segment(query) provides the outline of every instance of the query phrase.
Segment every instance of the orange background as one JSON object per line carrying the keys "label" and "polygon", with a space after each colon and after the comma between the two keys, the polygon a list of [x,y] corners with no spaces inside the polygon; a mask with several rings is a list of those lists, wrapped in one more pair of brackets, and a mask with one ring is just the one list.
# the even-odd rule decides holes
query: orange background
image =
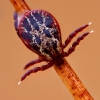
{"label": "orange background", "polygon": [[[72,96],[71,95],[64,85],[59,77],[53,68],[51,68],[43,72],[39,72],[35,74],[33,74],[26,78],[26,80],[22,82],[19,86],[17,84],[20,79],[20,78],[25,72],[23,69],[24,65],[31,60],[37,58],[37,55],[26,48],[18,37],[14,29],[13,22],[13,15],[14,9],[12,5],[9,0],[0,0],[0,100],[73,100]],[[82,32],[80,34],[87,31],[94,30],[95,32],[84,39],[76,49],[77,50],[73,53],[67,58],[66,58],[74,70],[80,78],[84,84],[95,100],[100,100],[100,0],[25,0],[32,9],[43,9],[48,11],[54,15],[60,24],[62,36],[62,39],[63,43],[70,33],[80,26],[81,26],[91,21],[93,22],[93,24]],[[66,51],[69,49],[67,48],[64,50]],[[42,64],[38,64],[39,66]]]}

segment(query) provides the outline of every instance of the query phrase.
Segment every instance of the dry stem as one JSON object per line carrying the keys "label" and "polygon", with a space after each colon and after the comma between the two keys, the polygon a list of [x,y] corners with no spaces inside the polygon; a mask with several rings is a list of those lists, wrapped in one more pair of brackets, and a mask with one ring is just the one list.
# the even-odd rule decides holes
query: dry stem
{"label": "dry stem", "polygon": [[84,86],[80,80],[71,67],[65,59],[64,58],[64,63],[59,66],[54,65],[54,67],[56,71],[64,83],[65,85],[69,90],[73,96],[74,99],[77,100],[94,100],[87,90]]}

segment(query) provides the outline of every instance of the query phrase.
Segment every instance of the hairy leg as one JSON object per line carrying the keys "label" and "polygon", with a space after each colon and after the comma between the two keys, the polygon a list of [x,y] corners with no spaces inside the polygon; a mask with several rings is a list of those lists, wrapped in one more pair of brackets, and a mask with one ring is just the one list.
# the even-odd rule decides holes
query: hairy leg
{"label": "hairy leg", "polygon": [[75,42],[73,42],[72,46],[69,48],[67,52],[65,52],[64,57],[66,57],[70,55],[75,49],[78,44],[79,46],[80,41],[84,39],[87,35],[93,32],[94,31],[89,31],[91,32],[87,32],[80,36],[79,36]]}
{"label": "hairy leg", "polygon": [[39,71],[43,71],[51,67],[52,67],[53,63],[54,62],[49,62],[49,63],[40,67],[36,67],[30,70],[29,70],[22,76],[21,81],[22,81],[28,76],[33,73],[35,73]]}
{"label": "hairy leg", "polygon": [[31,61],[25,65],[24,69],[26,69],[33,65],[37,63],[39,63],[45,60],[38,58],[36,59]]}
{"label": "hairy leg", "polygon": [[65,40],[65,45],[64,43],[62,47],[65,48],[71,41],[77,34],[90,25],[91,25],[91,21],[90,23],[83,25],[85,26],[80,27],[70,34],[68,38]]}

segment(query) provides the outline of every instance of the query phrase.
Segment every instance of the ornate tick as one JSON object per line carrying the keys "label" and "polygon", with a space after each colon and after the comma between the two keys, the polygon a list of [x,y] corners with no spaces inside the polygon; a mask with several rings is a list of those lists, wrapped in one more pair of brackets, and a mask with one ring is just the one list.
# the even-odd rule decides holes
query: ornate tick
{"label": "ornate tick", "polygon": [[53,15],[46,11],[42,10],[35,10],[31,11],[26,11],[21,17],[16,11],[14,14],[14,18],[15,24],[14,22],[15,28],[19,37],[25,45],[27,48],[36,53],[39,55],[39,58],[32,61],[25,65],[24,69],[26,69],[31,66],[37,63],[39,63],[43,61],[45,61],[48,63],[45,65],[40,66],[42,67],[36,67],[31,70],[27,71],[22,77],[21,80],[18,84],[26,78],[26,76],[30,75],[31,73],[35,73],[39,71],[43,71],[51,67],[52,67],[53,64],[57,64],[58,66],[63,63],[63,58],[68,56],[74,51],[76,47],[82,39],[90,33],[94,32],[93,31],[84,33],[84,34],[77,38],[77,39],[68,50],[67,52],[64,52],[64,49],[71,41],[77,34],[78,33],[87,27],[92,23],[90,21],[90,23],[85,25],[81,27],[80,27],[70,34],[68,38],[65,40],[65,44],[62,44],[61,35],[61,33],[59,25],[57,21],[54,17]]}

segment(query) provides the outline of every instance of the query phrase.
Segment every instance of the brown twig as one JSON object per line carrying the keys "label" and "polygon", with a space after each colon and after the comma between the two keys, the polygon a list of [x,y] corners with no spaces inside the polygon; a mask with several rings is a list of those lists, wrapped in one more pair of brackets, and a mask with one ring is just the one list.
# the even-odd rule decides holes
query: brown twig
{"label": "brown twig", "polygon": [[67,60],[64,59],[64,63],[59,66],[54,65],[54,67],[56,71],[64,83],[65,85],[69,90],[73,96],[74,99],[77,100],[94,100],[87,90],[82,83],[76,74],[68,63]]}
{"label": "brown twig", "polygon": [[[73,96],[74,100],[94,100],[87,90],[84,86],[80,80],[71,67],[65,59],[64,58],[64,63],[59,66],[55,65],[54,66],[55,69],[58,74],[64,83],[65,85],[69,90]],[[30,10],[30,8],[24,0],[10,0],[12,3],[17,12],[20,12],[18,13],[23,14],[23,12],[28,11],[26,10]]]}
{"label": "brown twig", "polygon": [[10,0],[14,7],[16,11],[20,13],[24,12],[28,10],[32,10],[30,8],[25,1],[26,0]]}

